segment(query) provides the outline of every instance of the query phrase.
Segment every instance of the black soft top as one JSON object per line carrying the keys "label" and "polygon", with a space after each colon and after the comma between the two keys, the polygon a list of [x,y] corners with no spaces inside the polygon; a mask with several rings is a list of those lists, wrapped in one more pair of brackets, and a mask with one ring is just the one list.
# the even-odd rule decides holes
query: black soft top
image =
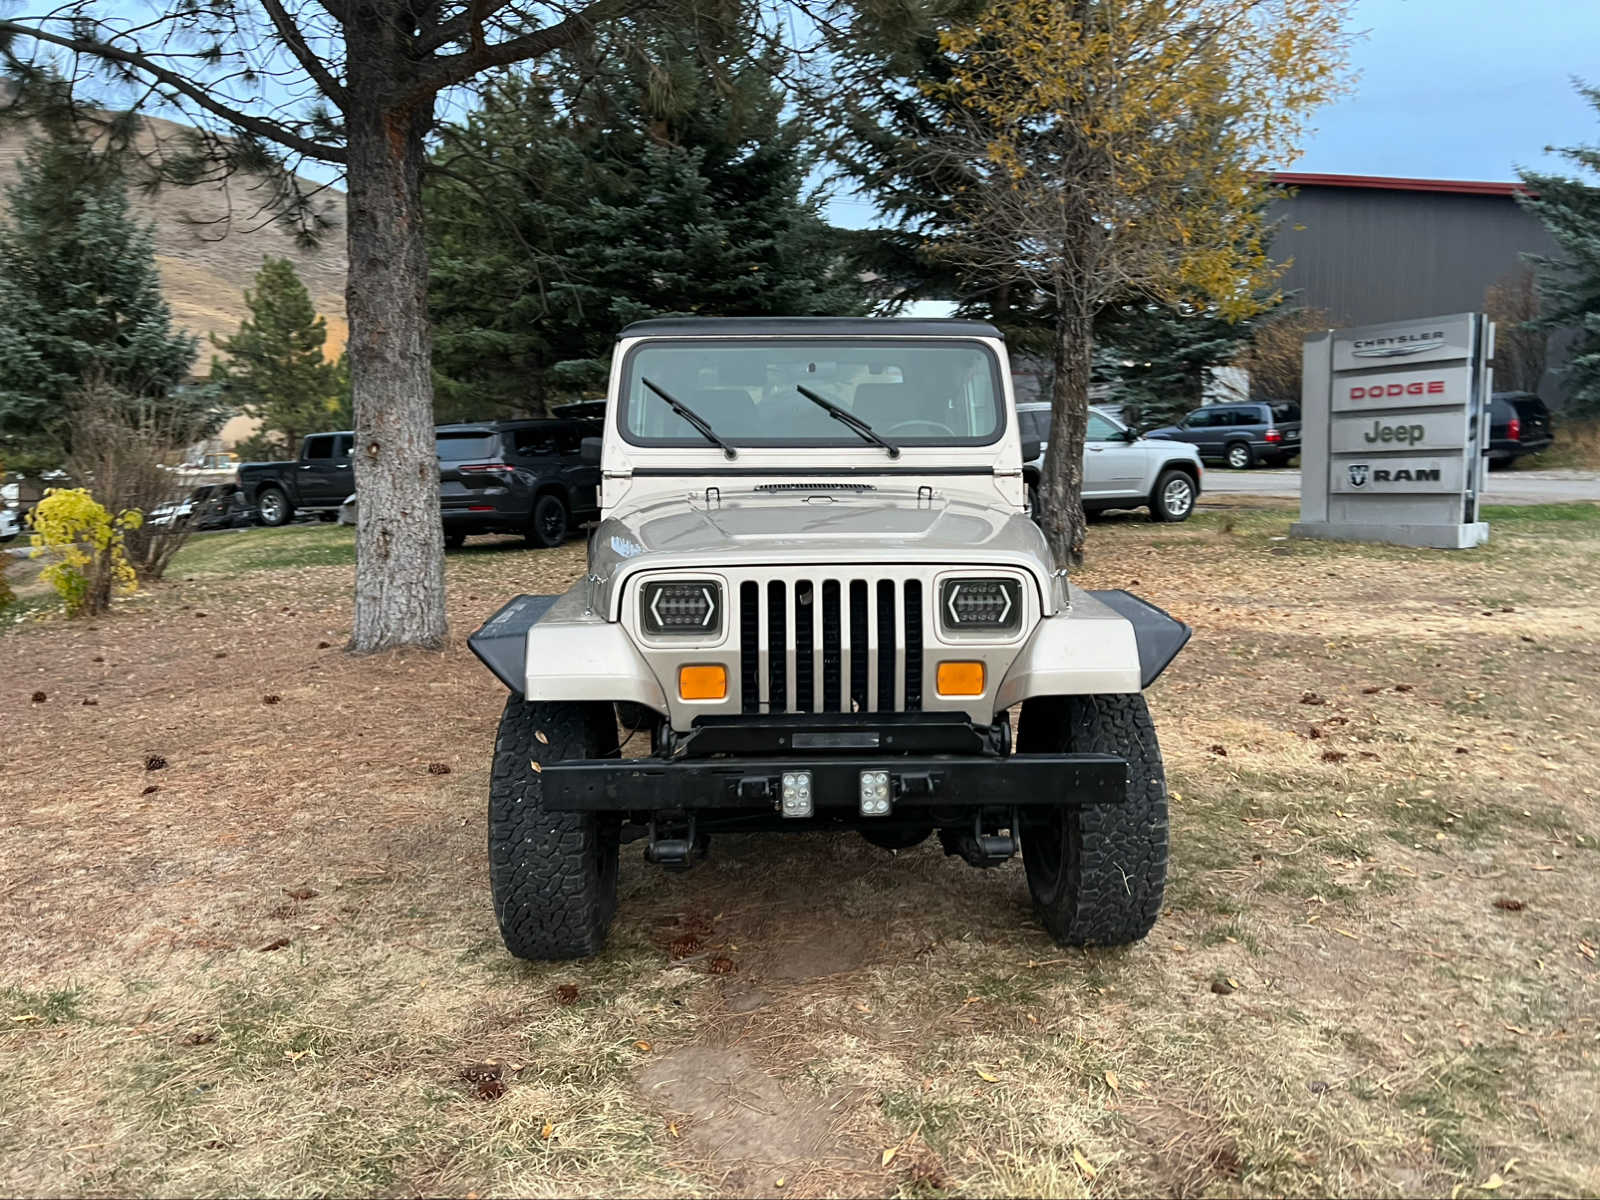
{"label": "black soft top", "polygon": [[746,317],[712,318],[686,317],[652,319],[633,323],[621,331],[619,338],[650,336],[703,337],[776,336],[963,337],[999,338],[1003,335],[988,322],[951,318]]}

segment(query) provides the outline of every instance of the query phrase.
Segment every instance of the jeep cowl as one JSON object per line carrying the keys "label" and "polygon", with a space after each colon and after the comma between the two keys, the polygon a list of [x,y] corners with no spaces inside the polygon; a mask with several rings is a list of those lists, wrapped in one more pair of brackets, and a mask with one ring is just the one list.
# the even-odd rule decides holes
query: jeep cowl
{"label": "jeep cowl", "polygon": [[1128,593],[1079,590],[1056,565],[1029,511],[1022,467],[1037,451],[1020,436],[1004,340],[989,324],[957,320],[796,318],[647,320],[624,329],[615,348],[601,437],[584,448],[602,467],[601,519],[590,534],[587,574],[563,596],[517,596],[469,638],[470,647],[510,690],[495,746],[488,818],[491,889],[499,927],[512,954],[537,960],[597,953],[615,911],[620,846],[641,841],[647,861],[682,869],[705,855],[712,833],[854,830],[885,850],[905,850],[936,834],[945,852],[980,868],[1002,865],[1019,852],[1038,919],[1061,945],[1124,944],[1147,934],[1161,906],[1167,859],[1167,795],[1156,734],[1142,694],[1188,640],[1189,628]]}

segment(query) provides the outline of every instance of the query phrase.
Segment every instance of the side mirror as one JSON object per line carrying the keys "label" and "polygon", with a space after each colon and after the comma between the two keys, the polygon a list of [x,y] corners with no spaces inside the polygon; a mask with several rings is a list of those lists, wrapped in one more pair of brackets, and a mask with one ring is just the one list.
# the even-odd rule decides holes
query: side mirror
{"label": "side mirror", "polygon": [[1122,439],[1129,444],[1135,443],[1139,440],[1141,435],[1134,428],[1128,427],[1122,430]]}
{"label": "side mirror", "polygon": [[579,457],[581,465],[597,467],[601,465],[603,440],[599,437],[583,437],[580,442],[580,450]]}
{"label": "side mirror", "polygon": [[1041,454],[1041,440],[1037,438],[1031,438],[1023,437],[1021,441],[1021,458],[1023,462],[1030,462]]}

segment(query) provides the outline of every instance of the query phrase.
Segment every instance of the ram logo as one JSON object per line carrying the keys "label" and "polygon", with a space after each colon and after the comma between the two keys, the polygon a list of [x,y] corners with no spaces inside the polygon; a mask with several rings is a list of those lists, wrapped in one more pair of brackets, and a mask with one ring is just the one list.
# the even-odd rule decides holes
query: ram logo
{"label": "ram logo", "polygon": [[1369,467],[1365,464],[1353,464],[1348,467],[1348,478],[1352,487],[1359,488],[1366,485],[1369,475]]}

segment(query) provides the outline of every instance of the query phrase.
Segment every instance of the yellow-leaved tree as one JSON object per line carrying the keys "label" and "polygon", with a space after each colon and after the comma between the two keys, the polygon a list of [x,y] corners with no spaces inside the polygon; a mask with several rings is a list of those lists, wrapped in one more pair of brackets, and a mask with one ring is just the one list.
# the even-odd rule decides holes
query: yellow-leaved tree
{"label": "yellow-leaved tree", "polygon": [[1052,417],[1049,448],[1040,489],[1044,532],[1060,567],[1080,562],[1085,541],[1081,491],[1094,316],[1108,303],[1140,295],[1166,302],[1203,297],[1222,315],[1242,319],[1272,303],[1277,267],[1268,259],[1267,173],[1293,161],[1309,114],[1341,89],[1346,62],[1347,0],[993,0],[971,24],[943,33],[943,47],[956,66],[948,81],[930,85],[957,115],[943,136],[973,166],[954,205],[959,221],[947,252],[996,285],[1011,281],[1038,290],[1054,312]]}

